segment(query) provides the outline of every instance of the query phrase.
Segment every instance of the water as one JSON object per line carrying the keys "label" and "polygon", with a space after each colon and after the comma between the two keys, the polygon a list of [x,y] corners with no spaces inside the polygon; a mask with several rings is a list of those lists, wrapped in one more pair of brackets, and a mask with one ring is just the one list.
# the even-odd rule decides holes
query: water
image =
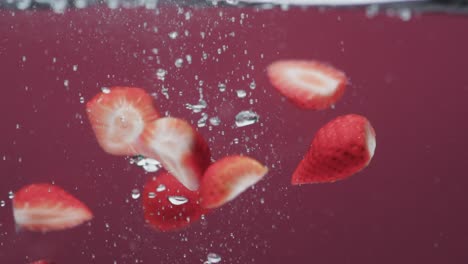
{"label": "water", "polygon": [[[465,165],[468,128],[464,121],[468,113],[468,84],[466,55],[468,19],[465,15],[421,14],[404,11],[391,13],[374,7],[356,9],[280,8],[260,9],[221,5],[201,8],[165,4],[156,9],[100,8],[93,6],[56,13],[48,10],[26,11],[0,10],[0,63],[2,130],[0,145],[0,263],[28,263],[40,259],[50,259],[58,263],[203,263],[211,252],[221,257],[220,263],[383,263],[467,263],[466,247],[468,243],[466,205],[468,184]],[[138,86],[153,95],[154,105],[161,115],[184,118],[207,140],[214,160],[236,154],[253,156],[270,169],[264,179],[221,208],[204,213],[200,220],[191,217],[187,228],[176,232],[159,232],[144,220],[143,201],[147,200],[188,211],[196,201],[191,198],[176,206],[167,197],[189,197],[167,182],[144,191],[145,182],[165,171],[152,161],[129,163],[131,156],[110,156],[99,147],[87,118],[86,103],[100,91],[112,96],[112,86]],[[369,118],[377,133],[377,149],[369,167],[346,180],[337,183],[291,186],[291,176],[317,130],[332,118],[349,113],[359,113]],[[291,58],[320,60],[343,70],[351,83],[334,108],[316,111],[298,109],[271,86],[265,71],[272,61]],[[91,221],[72,229],[42,234],[16,230],[12,210],[15,192],[27,183],[52,183],[63,188],[88,206],[95,215]],[[241,118],[250,125],[236,126],[236,115],[243,111],[253,111],[259,118]],[[238,98],[237,90],[245,90],[245,98]],[[153,210],[154,214],[164,214],[164,210]]]}

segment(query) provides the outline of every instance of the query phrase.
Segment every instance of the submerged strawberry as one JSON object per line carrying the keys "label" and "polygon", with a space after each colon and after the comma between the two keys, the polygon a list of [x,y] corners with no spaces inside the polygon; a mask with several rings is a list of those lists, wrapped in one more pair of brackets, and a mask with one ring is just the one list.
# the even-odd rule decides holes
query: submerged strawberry
{"label": "submerged strawberry", "polygon": [[200,189],[203,207],[208,208],[216,208],[232,200],[248,188],[261,180],[268,170],[267,168],[254,159],[243,156],[228,156],[213,163],[206,171],[203,177]]}
{"label": "submerged strawberry", "polygon": [[210,151],[206,142],[202,137],[190,124],[183,120],[177,118],[165,117],[148,124],[141,138],[142,144],[141,154],[148,157],[154,158],[160,161],[164,168],[177,178],[184,186],[193,191],[198,189],[200,180],[205,170],[209,165],[211,156]]}
{"label": "submerged strawberry", "polygon": [[37,260],[39,261],[35,261],[29,264],[54,264],[54,262],[47,260]]}
{"label": "submerged strawberry", "polygon": [[91,124],[99,144],[107,153],[115,155],[133,155],[140,154],[136,152],[138,139],[143,131],[146,124],[157,119],[159,116],[158,112],[154,109],[152,97],[146,93],[143,89],[130,87],[113,87],[98,94],[91,100],[87,104],[87,113]]}
{"label": "submerged strawberry", "polygon": [[58,186],[47,184],[34,184],[23,187],[15,193],[13,201],[13,211],[15,222],[19,228],[31,231],[37,231],[46,232],[66,229],[75,227],[93,218],[93,214],[86,205]]}
{"label": "submerged strawberry", "polygon": [[278,91],[299,107],[307,109],[325,109],[336,103],[337,100],[341,98],[348,82],[345,74],[329,65],[317,61],[297,60],[283,60],[272,63],[267,69],[267,73],[272,84]]}
{"label": "submerged strawberry", "polygon": [[199,191],[191,191],[185,187],[169,173],[164,172],[152,178],[145,184],[143,194],[143,205],[145,221],[158,231],[175,231],[183,228],[198,220],[202,215],[208,212],[200,206]]}
{"label": "submerged strawberry", "polygon": [[295,185],[309,183],[316,183],[333,182],[344,179],[358,172],[367,166],[373,157],[376,145],[375,132],[369,121],[365,117],[354,114],[341,116],[329,122],[317,132],[307,153],[296,169],[292,177],[292,184]]}

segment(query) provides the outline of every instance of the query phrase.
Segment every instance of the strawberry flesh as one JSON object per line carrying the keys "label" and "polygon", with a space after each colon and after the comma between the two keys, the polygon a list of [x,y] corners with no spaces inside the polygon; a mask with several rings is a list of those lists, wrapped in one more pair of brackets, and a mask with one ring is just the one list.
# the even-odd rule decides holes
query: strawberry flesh
{"label": "strawberry flesh", "polygon": [[143,131],[146,124],[155,120],[159,117],[159,113],[154,109],[152,101],[152,97],[146,93],[143,89],[131,87],[113,87],[106,92],[102,92],[98,94],[87,103],[87,114],[98,142],[104,151],[110,154],[117,155],[137,155],[137,150],[138,139]]}
{"label": "strawberry flesh", "polygon": [[268,169],[254,159],[243,156],[228,156],[212,164],[205,172],[200,189],[202,198],[202,206],[206,208],[216,208],[234,199],[248,188],[258,182],[267,173]]}
{"label": "strawberry flesh", "polygon": [[327,64],[316,61],[296,60],[281,60],[271,64],[267,69],[267,73],[271,83],[281,94],[287,98],[297,106],[304,109],[312,109],[316,110],[328,108],[337,102],[342,96],[348,81],[344,73]]}
{"label": "strawberry flesh", "polygon": [[160,161],[164,168],[176,177],[184,186],[193,191],[198,189],[200,180],[204,172],[209,165],[211,156],[209,147],[203,138],[190,124],[183,120],[177,118],[165,117],[148,124],[142,136],[142,147],[139,151],[145,156],[154,158]]}
{"label": "strawberry flesh", "polygon": [[19,228],[31,231],[37,231],[44,232],[62,230],[75,227],[93,218],[93,214],[86,205],[58,186],[47,184],[33,184],[21,188],[15,195],[13,202],[13,211],[15,222]]}

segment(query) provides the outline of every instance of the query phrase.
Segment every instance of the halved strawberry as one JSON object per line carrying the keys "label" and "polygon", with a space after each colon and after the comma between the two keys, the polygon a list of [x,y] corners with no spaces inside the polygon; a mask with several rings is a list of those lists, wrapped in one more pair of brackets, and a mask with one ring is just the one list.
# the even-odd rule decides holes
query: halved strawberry
{"label": "halved strawberry", "polygon": [[146,123],[153,121],[159,117],[159,113],[154,109],[152,97],[146,93],[143,89],[130,87],[113,87],[98,94],[91,100],[87,104],[87,114],[99,144],[107,153],[115,155],[134,155],[138,154],[136,150],[137,140],[143,131]]}
{"label": "halved strawberry", "polygon": [[281,60],[271,64],[267,69],[267,73],[272,84],[278,91],[299,107],[307,109],[325,109],[336,103],[336,102],[343,94],[348,81],[344,73],[336,69],[331,66],[317,61],[295,60]]}
{"label": "halved strawberry", "polygon": [[238,196],[242,192],[262,179],[264,175],[268,172],[267,168],[254,159],[243,156],[228,156],[213,163],[206,171],[203,177],[200,189],[202,200],[202,206],[206,208],[216,208],[230,201]]}
{"label": "halved strawberry", "polygon": [[333,182],[344,179],[358,172],[367,166],[370,162],[374,154],[376,143],[375,132],[369,121],[365,117],[354,114],[341,116],[331,121],[324,126],[317,132],[307,153],[296,169],[292,177],[292,184],[295,185],[309,183],[316,183]]}
{"label": "halved strawberry", "polygon": [[164,168],[176,177],[184,186],[193,191],[198,189],[200,180],[205,170],[209,165],[211,156],[209,148],[206,142],[203,138],[190,124],[183,120],[177,118],[165,117],[148,124],[142,135],[142,147],[139,151],[145,156],[154,158],[160,161]]}
{"label": "halved strawberry", "polygon": [[152,178],[145,184],[143,194],[143,205],[145,221],[158,231],[173,231],[181,229],[196,221],[204,214],[209,212],[200,206],[199,195],[199,191],[191,191],[184,187],[180,182],[167,172],[163,172],[157,176]]}
{"label": "halved strawberry", "polygon": [[34,184],[23,187],[15,193],[13,201],[13,211],[15,222],[19,228],[31,231],[37,231],[46,232],[66,229],[75,227],[93,218],[93,214],[87,206],[58,186],[47,184]]}

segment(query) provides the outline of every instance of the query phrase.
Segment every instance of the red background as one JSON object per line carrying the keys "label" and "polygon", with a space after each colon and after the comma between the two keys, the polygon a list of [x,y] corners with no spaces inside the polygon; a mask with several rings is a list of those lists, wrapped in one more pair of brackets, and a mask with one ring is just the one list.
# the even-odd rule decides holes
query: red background
{"label": "red background", "polygon": [[[0,136],[0,200],[6,200],[6,207],[0,207],[0,263],[24,263],[40,258],[54,259],[58,263],[202,263],[209,251],[221,254],[223,263],[370,263],[467,263],[468,259],[468,180],[466,171],[468,126],[466,120],[468,113],[468,17],[431,14],[414,16],[408,23],[385,14],[369,19],[363,10],[318,11],[314,9],[270,10],[257,12],[252,9],[225,8],[185,9],[179,15],[176,7],[164,6],[157,16],[154,10],[130,10],[114,11],[94,8],[67,12],[63,15],[46,12],[20,12],[0,11]],[[155,102],[160,111],[195,122],[201,117],[184,108],[185,103],[197,103],[199,84],[195,77],[203,81],[203,95],[208,104],[206,114],[221,117],[222,126],[199,129],[209,141],[215,158],[237,153],[248,154],[267,164],[271,171],[264,180],[221,209],[208,216],[206,224],[196,223],[187,230],[176,233],[157,233],[144,225],[140,201],[131,199],[131,189],[141,188],[148,176],[123,158],[106,155],[98,146],[85,116],[85,104],[80,102],[81,95],[86,102],[104,86],[121,85],[139,86],[158,94]],[[336,116],[348,113],[363,114],[370,119],[377,133],[377,147],[375,156],[369,167],[354,177],[339,183],[290,187],[290,176],[317,129]],[[336,109],[316,112],[299,110],[280,96],[269,84],[265,72],[265,67],[275,59],[314,59],[329,62],[346,72],[352,82]],[[52,182],[63,187],[87,204],[95,212],[95,220],[72,230],[45,234],[16,232],[8,192],[34,182]],[[260,123],[241,128],[233,127],[235,113],[251,108],[260,115]],[[173,61],[190,53],[194,62],[177,69]],[[157,80],[155,73],[159,67],[169,71],[164,82]],[[160,64],[149,58],[152,48],[158,48]],[[245,89],[249,95],[242,100],[236,97],[236,89]],[[169,100],[160,94],[162,84],[169,88]],[[219,82],[227,83],[227,91],[221,94],[217,87]],[[167,34],[178,30],[179,37],[171,40]],[[185,11],[193,13],[189,20],[185,20]],[[226,52],[216,53],[224,45],[228,46]],[[253,79],[257,89],[247,87]],[[207,60],[201,61],[203,51],[208,54]],[[200,37],[200,31],[206,32],[205,40]],[[69,81],[68,90],[64,85],[64,79]],[[242,12],[246,17],[240,22]]]}

